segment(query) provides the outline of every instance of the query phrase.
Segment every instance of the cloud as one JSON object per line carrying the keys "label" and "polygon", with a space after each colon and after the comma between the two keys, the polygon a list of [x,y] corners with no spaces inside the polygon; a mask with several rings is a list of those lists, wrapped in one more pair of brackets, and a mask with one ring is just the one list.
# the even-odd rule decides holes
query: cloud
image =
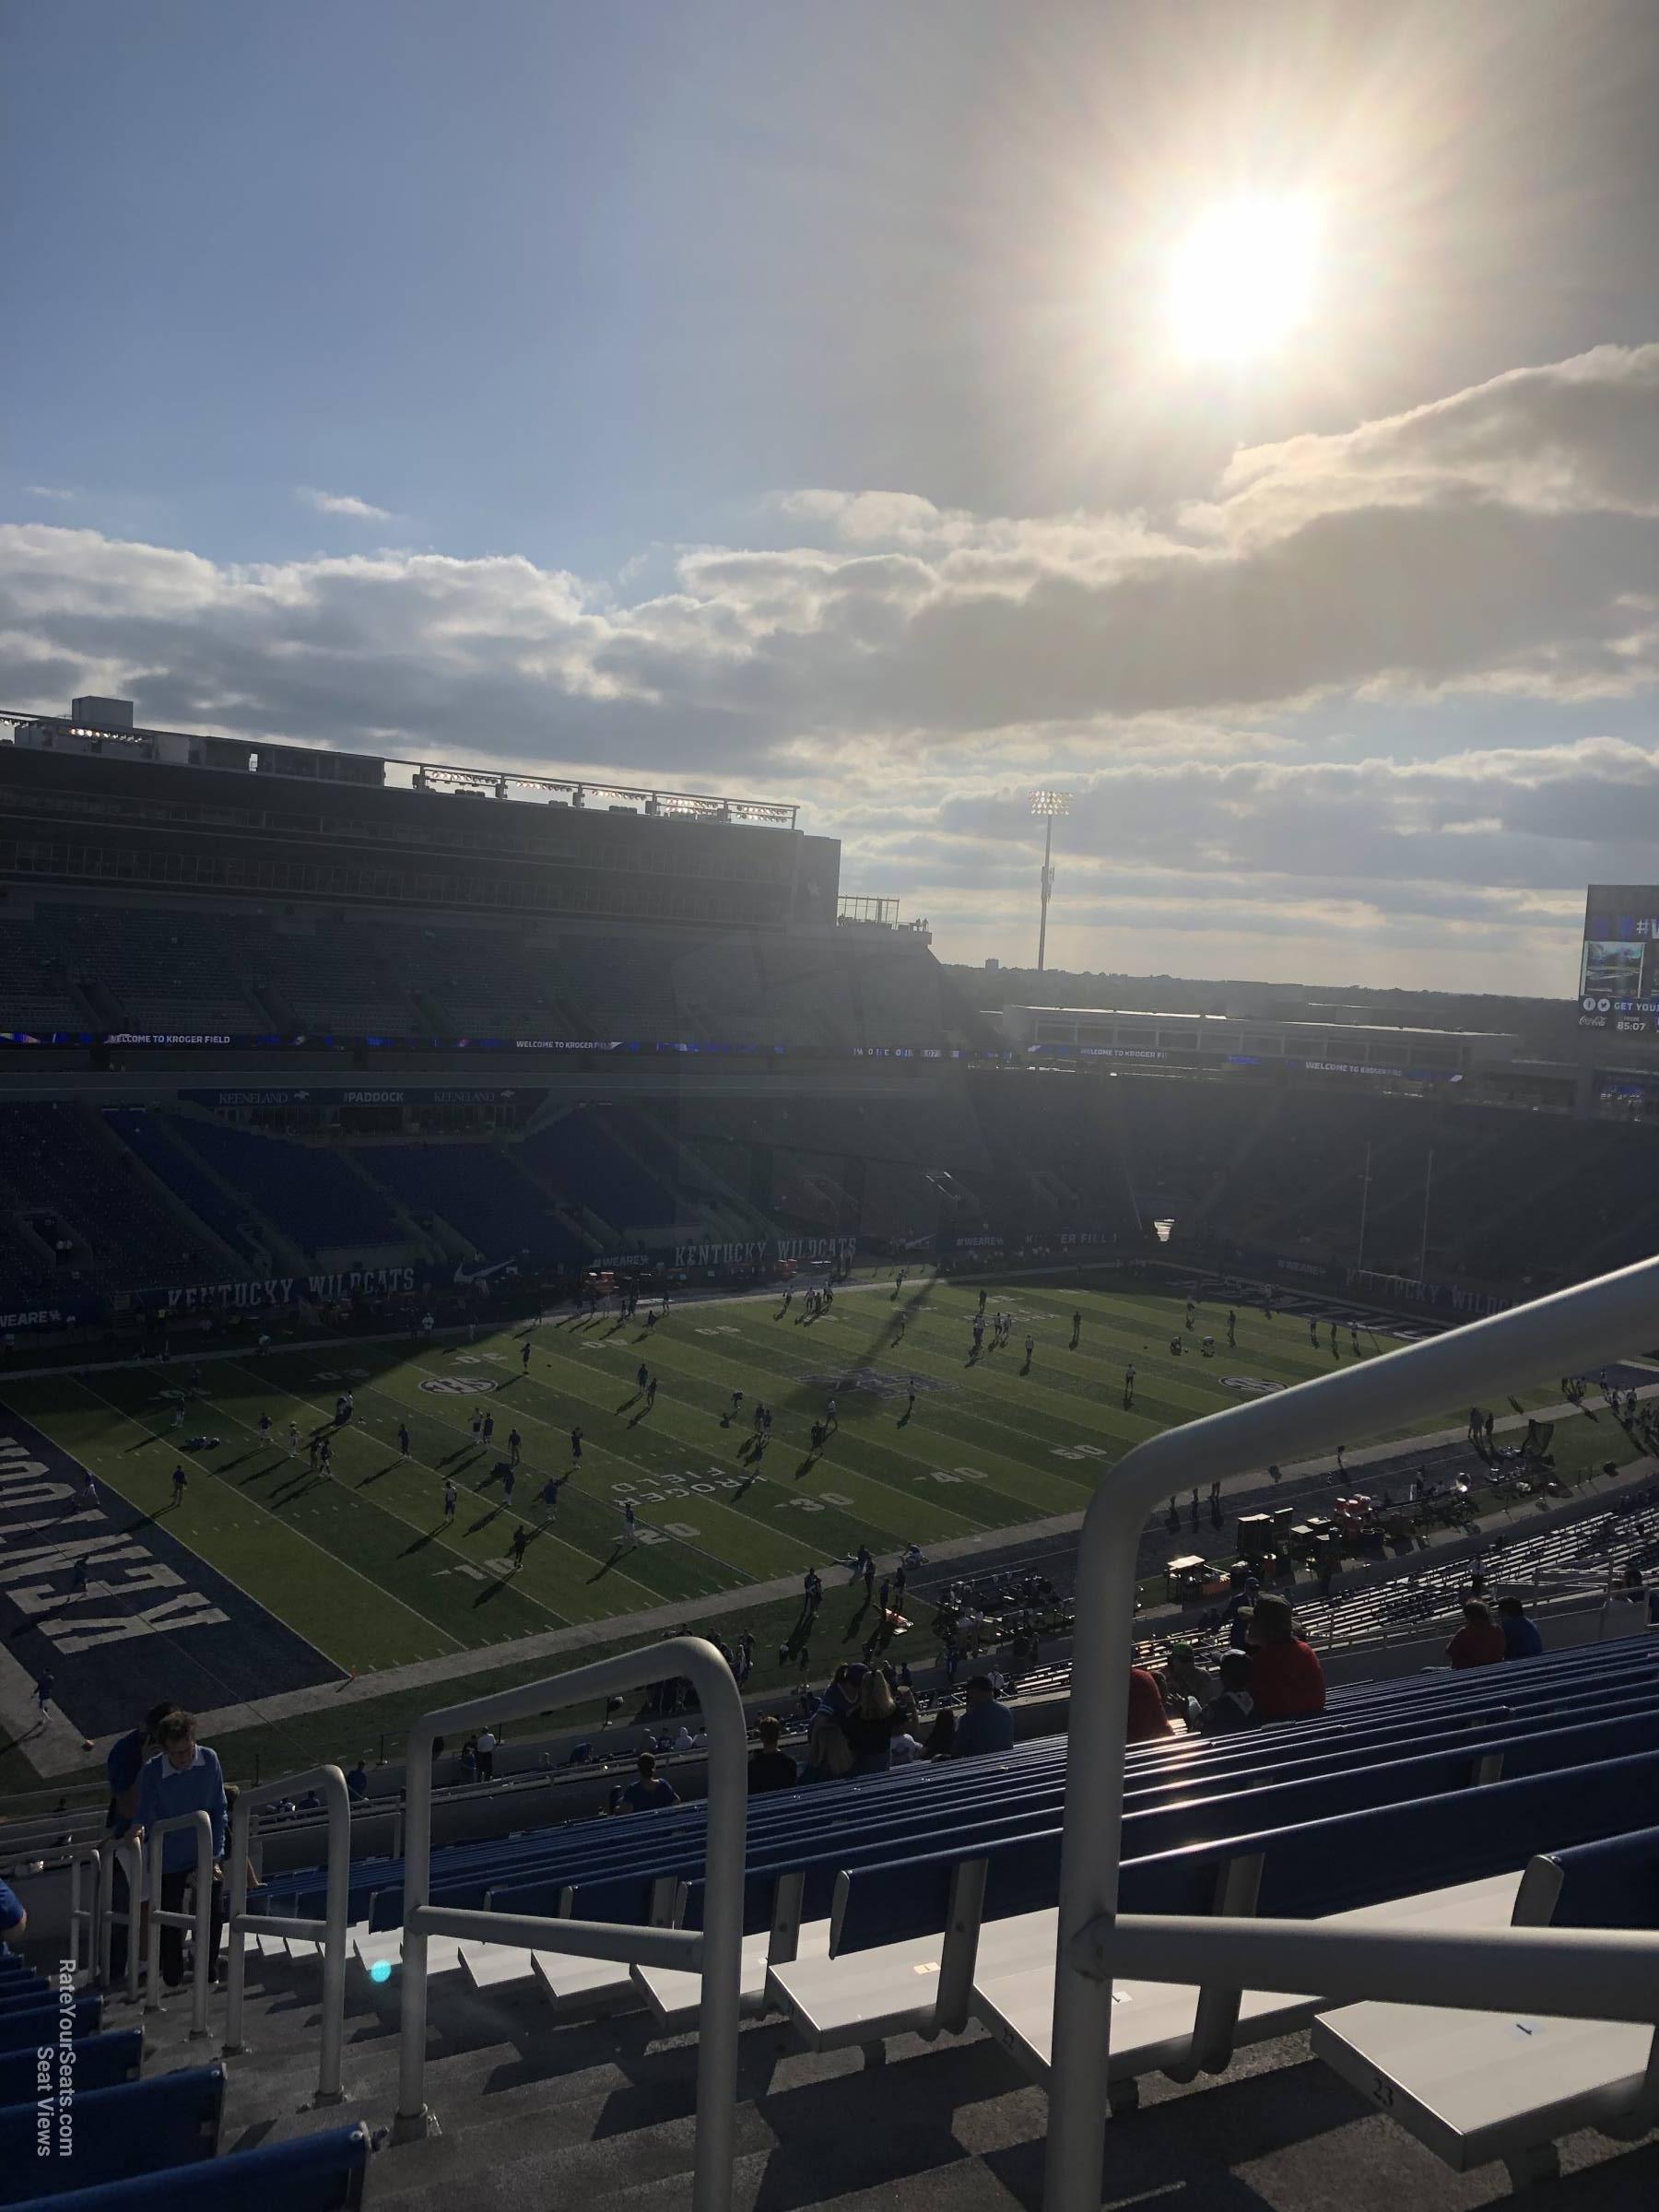
{"label": "cloud", "polygon": [[[1138,899],[1256,916],[1255,944],[1363,916],[1379,950],[1431,939],[1451,886],[1479,894],[1457,930],[1486,931],[1497,963],[1506,898],[1525,933],[1562,929],[1574,886],[1651,875],[1659,803],[1655,756],[1614,731],[1659,678],[1659,348],[1604,347],[1554,366],[1523,369],[1388,419],[1240,452],[1211,486],[1171,512],[982,516],[902,490],[795,489],[769,502],[769,546],[662,548],[629,578],[594,580],[505,552],[467,559],[393,550],[246,565],[43,523],[0,526],[0,647],[9,698],[50,707],[69,688],[135,692],[147,720],[512,765],[517,761],[782,792],[847,835],[854,888],[905,890],[981,934],[1028,903],[1029,830],[1008,764],[1028,758],[1079,792],[1064,840],[1073,912],[1110,933]],[[383,514],[351,495],[305,492],[318,511],[366,521]],[[1488,743],[1508,712],[1524,714],[1531,743]],[[1341,735],[1349,707],[1366,739]]]}
{"label": "cloud", "polygon": [[78,495],[72,489],[32,484],[24,488],[27,497],[56,502],[72,502]]}
{"label": "cloud", "polygon": [[382,522],[393,519],[392,512],[371,503],[354,495],[329,492],[312,488],[299,488],[295,496],[301,502],[322,514],[360,521]]}

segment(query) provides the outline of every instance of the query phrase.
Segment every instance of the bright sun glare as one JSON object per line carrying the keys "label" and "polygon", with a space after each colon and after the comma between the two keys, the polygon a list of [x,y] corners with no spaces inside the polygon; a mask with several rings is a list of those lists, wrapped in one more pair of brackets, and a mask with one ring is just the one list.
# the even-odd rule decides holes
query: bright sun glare
{"label": "bright sun glare", "polygon": [[1178,248],[1171,271],[1168,301],[1170,324],[1175,347],[1189,358],[1240,363],[1257,359],[1281,345],[1311,318],[1317,229],[1312,208],[1304,200],[1245,198],[1217,206],[1199,219]]}

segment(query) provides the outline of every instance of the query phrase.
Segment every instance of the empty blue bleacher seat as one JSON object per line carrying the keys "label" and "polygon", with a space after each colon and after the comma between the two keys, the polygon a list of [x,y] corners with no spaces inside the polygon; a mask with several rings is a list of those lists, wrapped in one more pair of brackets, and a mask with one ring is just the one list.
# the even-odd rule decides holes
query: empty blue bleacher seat
{"label": "empty blue bleacher seat", "polygon": [[[65,2113],[66,2135],[61,2138],[55,2124],[40,2136],[35,2100],[0,2107],[0,2205],[52,2196],[136,2174],[158,2172],[215,2157],[225,2092],[224,2066],[216,2064],[100,2089],[76,2090]],[[41,2140],[51,2146],[50,2155],[40,2156]]]}
{"label": "empty blue bleacher seat", "polygon": [[371,2147],[369,2131],[360,2124],[191,2165],[22,2202],[15,2212],[351,2212],[361,2204]]}
{"label": "empty blue bleacher seat", "polygon": [[[49,1994],[43,2002],[18,2006],[0,2013],[0,2053],[18,2051],[56,2037],[61,2018],[54,2000]],[[76,1998],[72,2015],[75,2038],[94,2032],[101,2023],[102,1998],[93,1993],[83,1993]]]}
{"label": "empty blue bleacher seat", "polygon": [[[74,2041],[72,2077],[77,2091],[112,2087],[138,2078],[143,2061],[143,2031],[137,2028],[106,2030]],[[40,2078],[37,2050],[33,2047],[0,2053],[0,2106],[24,2101],[37,2094]]]}

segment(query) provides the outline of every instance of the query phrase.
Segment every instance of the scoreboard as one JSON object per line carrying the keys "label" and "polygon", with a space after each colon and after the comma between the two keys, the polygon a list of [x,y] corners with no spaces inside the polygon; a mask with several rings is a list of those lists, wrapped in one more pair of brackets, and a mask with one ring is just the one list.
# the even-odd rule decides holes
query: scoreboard
{"label": "scoreboard", "polygon": [[1580,1026],[1631,1035],[1659,1035],[1659,886],[1591,886],[1588,892],[1579,980]]}

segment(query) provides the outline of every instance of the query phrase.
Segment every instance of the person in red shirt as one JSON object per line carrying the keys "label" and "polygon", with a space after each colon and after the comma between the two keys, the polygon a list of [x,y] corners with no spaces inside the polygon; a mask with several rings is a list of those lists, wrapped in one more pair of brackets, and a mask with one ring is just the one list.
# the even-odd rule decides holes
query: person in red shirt
{"label": "person in red shirt", "polygon": [[1325,1688],[1321,1663],[1311,1646],[1295,1633],[1294,1617],[1288,1602],[1280,1595],[1266,1593],[1256,1600],[1249,1634],[1249,1649],[1252,1661],[1251,1691],[1258,1719],[1264,1723],[1312,1716],[1324,1712]]}
{"label": "person in red shirt", "polygon": [[1487,1605],[1473,1597],[1463,1606],[1464,1626],[1452,1637],[1445,1650],[1452,1668],[1459,1670],[1500,1663],[1505,1659],[1507,1647],[1502,1629],[1493,1619]]}
{"label": "person in red shirt", "polygon": [[1128,1694],[1127,1743],[1134,1744],[1171,1735],[1173,1732],[1158,1683],[1149,1671],[1137,1665],[1132,1665],[1129,1673]]}

